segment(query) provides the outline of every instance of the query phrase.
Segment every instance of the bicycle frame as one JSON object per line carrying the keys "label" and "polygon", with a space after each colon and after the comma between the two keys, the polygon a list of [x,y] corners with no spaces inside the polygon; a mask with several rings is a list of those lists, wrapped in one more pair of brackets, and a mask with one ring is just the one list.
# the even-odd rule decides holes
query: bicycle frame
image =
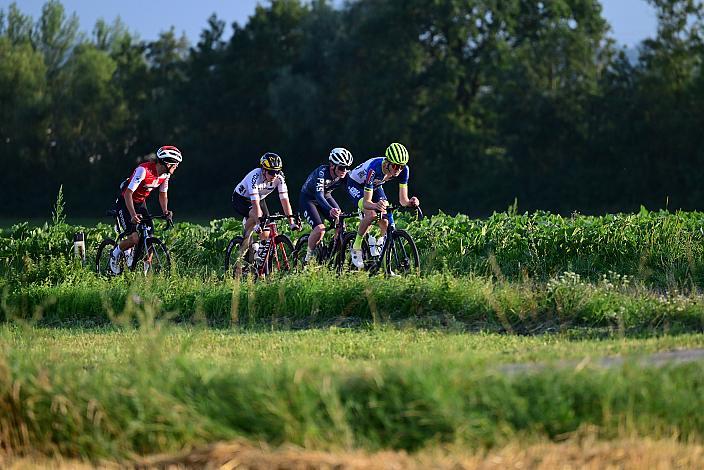
{"label": "bicycle frame", "polygon": [[[134,252],[131,265],[127,267],[131,270],[134,270],[138,262],[142,260],[144,253],[148,252],[147,239],[150,237],[151,227],[145,223],[147,220],[162,219],[167,221],[167,228],[173,226],[173,222],[166,216],[162,215],[160,216],[142,216],[143,221],[137,224],[137,231],[139,239],[137,243],[133,248]],[[118,243],[132,233],[125,229],[123,232],[118,234],[117,239]],[[119,227],[119,219],[115,217],[116,223],[115,227],[117,232],[117,227]],[[147,260],[151,263],[151,258]]]}
{"label": "bicycle frame", "polygon": [[357,217],[357,213],[341,213],[338,218],[334,220],[331,228],[333,228],[335,232],[333,237],[328,244],[326,255],[329,259],[336,252],[344,249],[344,235],[346,231],[346,224],[345,219],[355,217]]}
{"label": "bicycle frame", "polygon": [[282,262],[283,262],[286,269],[290,269],[290,263],[282,242],[277,243],[281,247],[281,251],[283,255],[283,260],[280,260],[276,249],[277,245],[276,240],[279,234],[277,228],[276,221],[287,217],[280,214],[276,214],[260,218],[260,225],[264,227],[261,231],[268,231],[269,233],[267,240],[269,240],[267,251],[264,257],[256,267],[258,276],[265,275],[269,260],[273,256],[272,262],[276,262],[277,270],[281,270]]}

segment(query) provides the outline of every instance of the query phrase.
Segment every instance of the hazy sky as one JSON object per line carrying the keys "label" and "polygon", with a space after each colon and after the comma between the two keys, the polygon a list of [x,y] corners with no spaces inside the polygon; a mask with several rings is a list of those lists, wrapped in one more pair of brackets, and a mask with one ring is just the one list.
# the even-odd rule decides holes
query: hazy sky
{"label": "hazy sky", "polygon": [[[235,21],[244,24],[257,3],[267,3],[259,0],[61,0],[68,12],[76,12],[80,20],[82,30],[89,33],[98,18],[103,18],[109,22],[119,15],[130,30],[136,32],[144,39],[154,39],[160,31],[169,29],[171,25],[175,26],[177,32],[185,32],[191,42],[196,43],[200,33],[205,28],[207,18],[214,12],[228,23],[227,33],[232,32],[228,25]],[[653,10],[645,0],[602,0],[604,15],[612,26],[613,35],[623,45],[634,46],[646,37],[654,35],[656,30],[656,18]],[[20,10],[36,19],[39,15],[45,0],[17,0]],[[0,0],[0,9],[6,9],[13,0]]]}

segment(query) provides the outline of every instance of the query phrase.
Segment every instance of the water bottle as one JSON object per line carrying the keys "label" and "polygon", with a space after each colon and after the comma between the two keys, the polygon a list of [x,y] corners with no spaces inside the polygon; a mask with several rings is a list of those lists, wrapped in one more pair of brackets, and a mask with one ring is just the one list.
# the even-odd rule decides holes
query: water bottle
{"label": "water bottle", "polygon": [[268,250],[269,240],[263,240],[260,244],[258,253],[258,257],[261,261],[264,258]]}
{"label": "water bottle", "polygon": [[85,263],[86,258],[85,241],[85,236],[83,232],[78,232],[74,234],[74,253],[77,258],[81,260],[82,263]]}

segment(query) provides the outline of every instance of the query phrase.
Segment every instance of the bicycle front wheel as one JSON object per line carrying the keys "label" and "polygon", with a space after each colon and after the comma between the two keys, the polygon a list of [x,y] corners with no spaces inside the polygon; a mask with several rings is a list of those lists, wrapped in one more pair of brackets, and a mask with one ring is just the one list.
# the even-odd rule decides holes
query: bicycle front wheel
{"label": "bicycle front wheel", "polygon": [[134,263],[134,269],[142,269],[145,275],[163,275],[168,276],[171,268],[171,261],[169,252],[165,244],[159,239],[155,237],[151,237],[146,240],[147,250],[142,259]]}
{"label": "bicycle front wheel", "polygon": [[394,231],[392,237],[391,244],[387,247],[385,259],[385,270],[388,275],[420,274],[420,269],[419,256],[417,247],[411,236],[405,231],[400,229]]}
{"label": "bicycle front wheel", "polygon": [[307,249],[308,244],[309,234],[301,236],[297,241],[293,253],[292,257],[293,269],[298,270],[298,271],[303,270],[305,263],[305,257]]}
{"label": "bicycle front wheel", "polygon": [[294,247],[292,242],[288,236],[284,235],[278,235],[275,239],[273,249],[270,250],[265,267],[267,275],[271,274],[275,272],[287,273],[292,271],[294,261],[293,257],[294,251]]}
{"label": "bicycle front wheel", "polygon": [[231,239],[226,250],[224,268],[226,276],[227,275],[237,278],[244,275],[245,276],[254,270],[254,255],[251,249],[247,248],[244,252],[240,253],[244,239],[242,236],[238,236]]}

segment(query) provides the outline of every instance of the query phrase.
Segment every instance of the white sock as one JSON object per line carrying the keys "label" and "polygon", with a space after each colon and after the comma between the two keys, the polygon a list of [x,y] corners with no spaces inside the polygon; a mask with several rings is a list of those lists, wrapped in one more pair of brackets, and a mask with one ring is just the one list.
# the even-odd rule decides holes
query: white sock
{"label": "white sock", "polygon": [[116,246],[112,252],[114,257],[119,257],[122,252],[119,246],[120,245]]}
{"label": "white sock", "polygon": [[309,248],[307,248],[305,257],[304,259],[306,262],[310,260],[310,259],[313,255],[313,250],[312,250]]}

